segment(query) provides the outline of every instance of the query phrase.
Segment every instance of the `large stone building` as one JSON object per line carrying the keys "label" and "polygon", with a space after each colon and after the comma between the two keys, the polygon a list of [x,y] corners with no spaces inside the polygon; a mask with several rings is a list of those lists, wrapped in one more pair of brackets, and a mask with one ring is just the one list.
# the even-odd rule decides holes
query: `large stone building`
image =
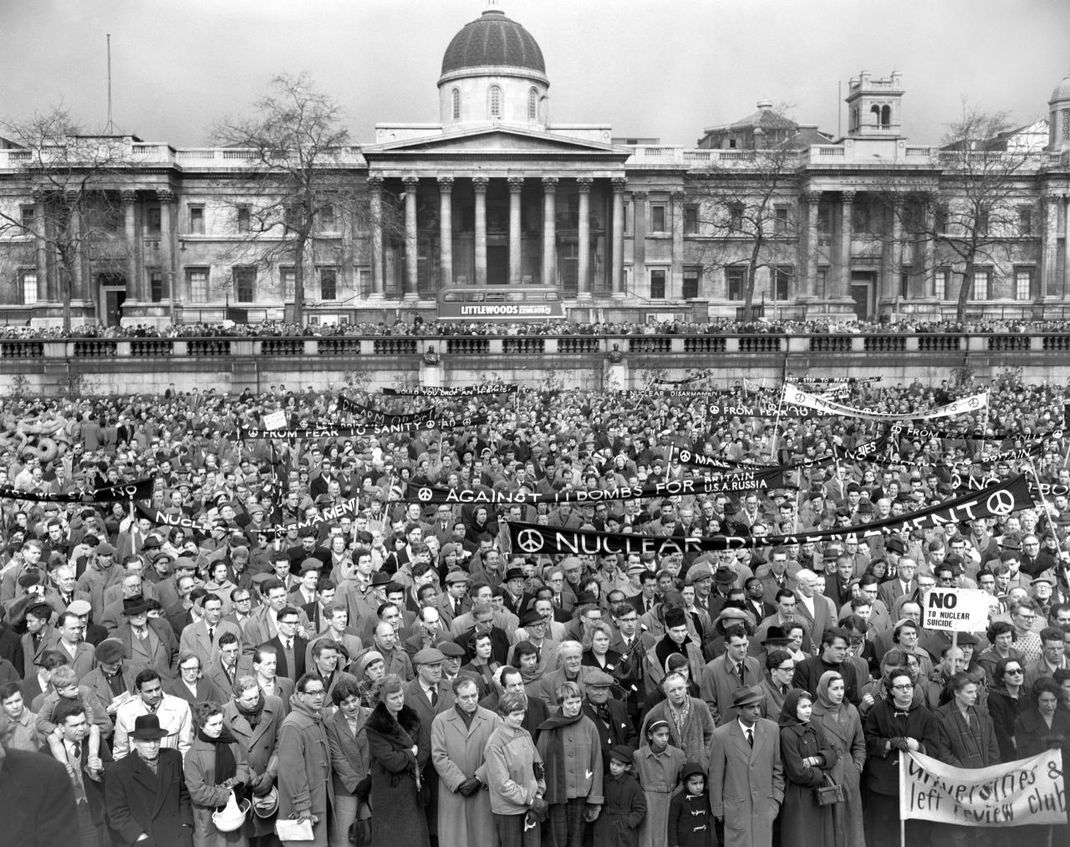
{"label": "large stone building", "polygon": [[[1070,74],[1058,84],[1049,102],[1048,137],[1037,144],[1038,125],[964,152],[907,144],[904,88],[897,72],[883,79],[864,72],[848,84],[848,133],[838,139],[791,121],[761,101],[754,116],[706,130],[693,149],[613,136],[610,126],[555,124],[548,113],[550,78],[536,39],[498,9],[490,9],[461,29],[446,47],[439,79],[439,115],[436,124],[378,124],[374,143],[343,150],[333,167],[355,206],[322,210],[305,272],[306,316],[319,323],[435,314],[438,292],[451,287],[554,287],[574,318],[637,319],[668,314],[692,318],[734,317],[749,287],[768,313],[798,318],[850,312],[866,318],[945,313],[967,268],[952,244],[958,211],[969,206],[963,163],[981,156],[1000,173],[999,214],[984,210],[982,247],[973,261],[973,309],[1028,314],[1070,303],[1070,239],[1066,238],[1070,184]],[[41,175],[64,167],[62,150],[45,154],[0,144],[0,233],[0,321],[55,323],[68,286],[73,320],[151,322],[217,320],[236,307],[250,320],[283,318],[293,298],[294,269],[280,232],[251,239],[249,222],[263,196],[249,191],[258,167],[251,153],[233,148],[181,149],[128,137],[93,140],[118,158],[96,183],[98,203],[74,203],[64,233],[49,232],[49,204],[75,199],[71,185]]]}

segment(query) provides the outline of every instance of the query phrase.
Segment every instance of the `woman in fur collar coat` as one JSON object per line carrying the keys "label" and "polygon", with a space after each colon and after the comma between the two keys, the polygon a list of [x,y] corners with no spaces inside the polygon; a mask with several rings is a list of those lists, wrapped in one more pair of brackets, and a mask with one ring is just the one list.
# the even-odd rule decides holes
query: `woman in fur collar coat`
{"label": "woman in fur collar coat", "polygon": [[372,844],[376,847],[401,844],[407,847],[429,847],[430,843],[425,814],[420,802],[420,775],[431,751],[418,748],[420,720],[416,712],[404,704],[404,682],[396,675],[390,674],[383,679],[375,707],[365,725],[371,762]]}

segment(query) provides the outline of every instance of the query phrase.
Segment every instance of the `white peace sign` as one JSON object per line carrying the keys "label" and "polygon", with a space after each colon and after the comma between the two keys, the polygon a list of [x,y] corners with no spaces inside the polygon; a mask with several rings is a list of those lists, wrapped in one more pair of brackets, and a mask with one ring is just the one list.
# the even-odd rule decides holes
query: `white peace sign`
{"label": "white peace sign", "polygon": [[991,493],[987,499],[986,506],[994,515],[1003,516],[1007,515],[1014,511],[1016,506],[1016,502],[1012,493],[1005,489]]}
{"label": "white peace sign", "polygon": [[519,532],[517,536],[517,545],[523,552],[531,554],[541,551],[544,544],[544,537],[538,530],[532,529],[524,529]]}

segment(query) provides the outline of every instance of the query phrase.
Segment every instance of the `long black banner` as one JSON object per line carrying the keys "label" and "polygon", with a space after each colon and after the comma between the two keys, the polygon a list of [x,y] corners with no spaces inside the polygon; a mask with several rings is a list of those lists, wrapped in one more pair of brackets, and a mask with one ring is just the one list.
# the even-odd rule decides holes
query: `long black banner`
{"label": "long black banner", "polygon": [[417,488],[409,487],[404,501],[425,504],[479,503],[498,504],[559,504],[563,503],[584,504],[597,502],[680,496],[743,492],[783,487],[783,468],[779,467],[750,471],[738,471],[702,479],[688,479],[649,483],[637,486],[622,486],[614,489],[565,491],[544,494],[540,492],[523,490],[513,492],[488,489],[448,489],[426,486]]}
{"label": "long black banner", "polygon": [[826,530],[816,530],[795,535],[773,535],[756,537],[712,536],[659,536],[574,530],[517,522],[508,524],[512,549],[528,555],[561,555],[619,553],[652,553],[656,555],[751,548],[844,539],[851,536],[862,538],[882,535],[899,528],[920,529],[1006,514],[1035,505],[1024,475],[922,510],[865,524]]}
{"label": "long black banner", "polygon": [[498,394],[514,394],[520,389],[517,384],[489,383],[483,385],[443,387],[426,387],[422,386],[399,389],[385,387],[381,390],[383,395],[395,396],[448,397],[446,398],[476,396]]}
{"label": "long black banner", "polygon": [[52,494],[24,491],[8,486],[0,486],[0,499],[12,499],[37,502],[76,503],[102,503],[141,499],[151,499],[155,480],[149,478],[122,484],[78,491]]}
{"label": "long black banner", "polygon": [[331,438],[376,437],[392,434],[481,426],[487,422],[487,416],[474,416],[472,417],[455,417],[379,425],[364,425],[330,426],[298,428],[283,428],[272,430],[253,428],[240,428],[237,436],[244,440],[253,440],[259,438],[284,439],[312,439]]}
{"label": "long black banner", "polygon": [[364,418],[366,423],[379,426],[418,423],[433,419],[439,413],[434,409],[427,409],[412,413],[391,413],[368,407],[349,399],[343,395],[338,395],[338,401],[339,407]]}
{"label": "long black banner", "polygon": [[[886,434],[873,440],[862,443],[851,449],[835,446],[828,454],[791,465],[782,466],[778,469],[784,473],[800,469],[826,466],[841,461],[867,461],[872,460],[887,449],[890,437]],[[673,453],[682,464],[693,467],[711,468],[735,472],[741,470],[768,471],[771,466],[762,466],[698,453],[687,448],[678,448]]]}
{"label": "long black banner", "polygon": [[[352,516],[360,510],[359,498],[350,498],[333,507],[322,509],[317,517],[263,527],[257,531],[272,537],[283,537],[292,529],[302,530],[308,528],[319,529],[322,525],[334,523],[344,516]],[[206,538],[211,532],[212,524],[184,514],[178,515],[168,514],[158,509],[148,508],[139,503],[134,503],[135,510],[139,516],[146,519],[155,526],[182,528]]]}

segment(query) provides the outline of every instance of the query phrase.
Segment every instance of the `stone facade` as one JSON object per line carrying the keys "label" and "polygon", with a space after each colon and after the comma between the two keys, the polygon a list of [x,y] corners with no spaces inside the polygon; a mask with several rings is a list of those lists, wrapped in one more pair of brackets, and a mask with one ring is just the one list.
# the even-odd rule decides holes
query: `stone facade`
{"label": "stone facade", "polygon": [[[305,271],[306,315],[317,323],[435,316],[437,292],[450,287],[556,287],[577,319],[634,320],[671,315],[688,319],[735,316],[750,272],[754,273],[754,303],[781,317],[946,315],[956,294],[962,263],[939,239],[920,239],[905,212],[918,205],[917,231],[932,228],[931,208],[918,198],[940,197],[952,211],[962,200],[962,170],[946,151],[906,143],[902,84],[897,72],[882,80],[863,71],[847,88],[848,134],[835,142],[812,127],[769,123],[769,104],[763,101],[754,120],[708,129],[697,147],[615,143],[609,126],[556,124],[549,116],[549,80],[538,46],[524,28],[493,8],[461,30],[447,48],[439,81],[438,124],[377,124],[374,143],[345,150],[334,165],[343,189],[356,203],[321,217]],[[99,210],[81,209],[76,224],[100,234],[79,242],[65,275],[52,243],[33,228],[45,219],[41,197],[33,194],[26,150],[0,147],[0,210],[28,225],[0,227],[0,321],[54,323],[69,286],[74,320],[138,323],[217,321],[227,314],[252,321],[284,318],[293,295],[293,268],[280,253],[280,231],[249,246],[247,217],[263,199],[247,188],[258,167],[246,150],[178,149],[129,137],[112,140],[123,160],[102,185]],[[1018,221],[976,267],[973,311],[1007,315],[1060,314],[1070,303],[1070,140],[1070,76],[1050,99],[1050,132],[1044,149],[1008,147],[1005,156],[1021,156],[1001,219]],[[751,263],[757,232],[763,245]],[[777,132],[753,132],[765,122]]]}

